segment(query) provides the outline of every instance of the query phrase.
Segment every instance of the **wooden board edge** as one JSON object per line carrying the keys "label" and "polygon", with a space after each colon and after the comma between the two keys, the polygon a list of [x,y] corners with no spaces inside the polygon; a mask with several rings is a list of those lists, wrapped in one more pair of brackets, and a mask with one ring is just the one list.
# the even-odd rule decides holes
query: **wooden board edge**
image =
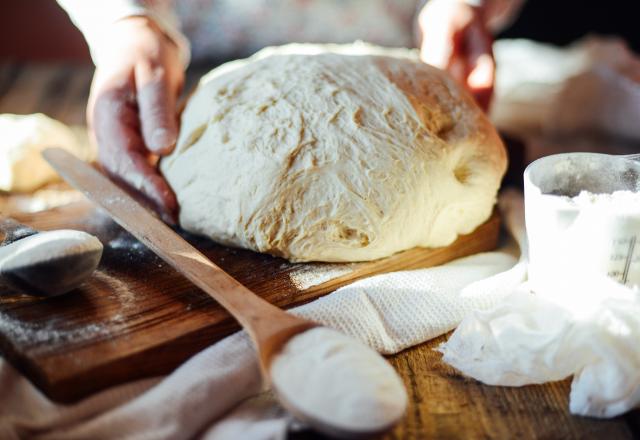
{"label": "wooden board edge", "polygon": [[[483,252],[495,250],[497,246],[501,223],[500,216],[496,208],[487,221],[476,228],[473,232],[459,236],[454,243],[446,247],[430,249],[428,264],[425,258],[419,258],[426,253],[424,248],[416,248],[398,253],[386,258],[378,260],[364,269],[358,269],[346,275],[334,278],[329,281],[311,287],[303,291],[293,307],[333,292],[339,288],[365,278],[372,276],[375,270],[370,270],[371,267],[379,267],[384,266],[392,269],[377,273],[379,274],[402,270],[412,270],[433,267],[460,258]],[[456,249],[451,259],[451,249]],[[407,264],[408,259],[413,259],[413,263]]]}
{"label": "wooden board edge", "polygon": [[[29,377],[45,395],[57,402],[68,404],[76,402],[92,393],[129,381],[168,374],[189,358],[226,336],[240,330],[239,324],[230,316],[223,324],[224,331],[220,332],[220,324],[207,328],[203,328],[181,335],[175,339],[163,341],[157,345],[148,348],[127,358],[126,364],[116,361],[100,365],[72,378],[61,377],[60,381],[50,382],[42,379],[51,375],[43,374],[48,370],[54,371],[57,367],[54,363],[37,368],[27,359],[13,359],[29,369]],[[501,221],[498,213],[495,210],[491,217],[470,234],[461,235],[452,245],[441,249],[443,254],[434,260],[432,252],[429,265],[419,258],[420,254],[425,254],[425,249],[417,248],[394,255],[377,261],[377,265],[400,270],[406,270],[432,267],[452,260],[450,250],[454,245],[456,249],[455,259],[481,252],[491,251],[497,247]],[[296,307],[333,292],[339,288],[371,275],[371,270],[356,270],[356,274],[351,273],[311,287],[301,292],[294,302],[288,304],[286,308]],[[167,348],[166,343],[171,343],[173,362],[167,362],[162,354]],[[414,263],[408,267],[405,263],[408,257],[416,256]],[[96,381],[96,377],[109,377],[109,380]],[[200,349],[193,353],[194,341],[199,341],[194,345]],[[108,371],[109,375],[101,375],[101,371]],[[214,326],[217,334],[212,335]],[[394,263],[389,266],[389,260]],[[180,353],[177,357],[175,351]]]}

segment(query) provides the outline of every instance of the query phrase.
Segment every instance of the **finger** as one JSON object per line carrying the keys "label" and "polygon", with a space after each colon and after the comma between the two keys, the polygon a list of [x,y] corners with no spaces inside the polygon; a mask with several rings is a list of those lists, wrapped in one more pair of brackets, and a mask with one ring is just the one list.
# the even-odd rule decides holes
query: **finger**
{"label": "finger", "polygon": [[[101,162],[106,171],[116,179],[125,183],[128,187],[136,190],[137,194],[142,194],[145,201],[150,203],[152,208],[156,211],[165,222],[172,224],[177,224],[177,201],[175,195],[167,183],[158,172],[156,168],[150,165],[147,158],[135,152],[123,157],[110,167],[110,161]],[[115,168],[116,172],[112,172]]]}
{"label": "finger", "polygon": [[99,159],[105,170],[110,174],[141,193],[159,212],[165,220],[176,220],[177,202],[174,194],[166,182],[149,162],[149,156],[139,131],[139,123],[137,109],[132,96],[132,82],[125,87],[112,88],[100,93],[95,102],[93,114],[93,125],[96,138],[99,146]]}
{"label": "finger", "polygon": [[174,147],[177,139],[177,126],[176,103],[178,87],[163,66],[154,66],[148,63],[138,63],[135,69],[135,79],[137,90],[137,97],[143,138],[148,149],[156,154],[163,155],[170,153]]}
{"label": "finger", "polygon": [[482,108],[486,110],[489,105],[493,91],[495,80],[495,62],[492,50],[492,38],[488,31],[481,21],[478,20],[471,23],[465,35],[464,49],[466,58],[467,69],[465,83],[467,87],[474,96]]}
{"label": "finger", "polygon": [[467,86],[480,106],[486,111],[488,109],[493,93],[495,74],[495,64],[493,58],[487,54],[484,54],[477,59],[472,69],[467,78]]}
{"label": "finger", "polygon": [[466,9],[469,8],[461,2],[443,1],[428,1],[418,14],[417,27],[420,40],[420,54],[422,61],[442,69],[447,69],[452,59],[456,58],[459,45],[455,40],[457,36],[453,35],[460,26],[459,22],[464,22],[468,16]]}
{"label": "finger", "polygon": [[447,71],[459,82],[464,85],[466,80],[468,69],[466,51],[467,25],[456,27],[452,33],[450,39],[450,52],[449,57],[445,66]]}

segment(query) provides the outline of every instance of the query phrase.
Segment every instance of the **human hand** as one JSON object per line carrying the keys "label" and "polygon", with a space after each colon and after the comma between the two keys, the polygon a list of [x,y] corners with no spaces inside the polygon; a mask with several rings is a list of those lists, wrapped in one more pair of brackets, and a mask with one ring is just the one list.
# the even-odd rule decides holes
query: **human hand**
{"label": "human hand", "polygon": [[100,48],[100,62],[93,79],[87,110],[87,116],[91,132],[97,141],[99,162],[109,174],[142,194],[158,211],[165,222],[175,223],[178,209],[177,201],[174,193],[159,172],[156,165],[159,157],[171,152],[176,144],[178,127],[176,108],[176,102],[184,81],[183,67],[177,46],[163,33],[153,21],[145,17],[131,17],[115,22],[112,29],[113,37],[109,42],[109,47]]}
{"label": "human hand", "polygon": [[418,29],[420,33],[420,53],[423,61],[446,70],[470,91],[480,106],[486,111],[488,109],[493,91],[495,76],[495,62],[492,50],[493,37],[487,28],[483,6],[472,6],[460,0],[429,0],[418,15]]}

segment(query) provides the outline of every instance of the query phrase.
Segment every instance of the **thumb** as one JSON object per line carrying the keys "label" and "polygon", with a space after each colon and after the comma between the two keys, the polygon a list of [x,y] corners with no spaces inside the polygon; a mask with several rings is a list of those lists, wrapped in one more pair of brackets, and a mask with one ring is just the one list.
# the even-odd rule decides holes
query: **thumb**
{"label": "thumb", "polygon": [[488,54],[481,54],[475,61],[467,77],[467,85],[472,90],[492,88],[495,80],[495,64],[493,58]]}
{"label": "thumb", "polygon": [[486,111],[489,105],[493,91],[495,80],[495,62],[492,49],[492,38],[486,26],[479,19],[473,21],[465,34],[465,54],[467,58],[466,63],[468,67],[466,74],[465,84],[476,99],[479,105]]}
{"label": "thumb", "polygon": [[471,68],[466,80],[466,85],[476,100],[483,110],[487,111],[492,97],[495,79],[495,63],[493,57],[488,54],[481,54],[475,61]]}
{"label": "thumb", "polygon": [[135,71],[135,75],[137,90],[137,97],[142,133],[147,148],[154,153],[162,155],[170,153],[177,141],[177,116],[176,111],[177,89],[172,83],[169,70],[164,66],[153,66],[147,63],[137,63]]}

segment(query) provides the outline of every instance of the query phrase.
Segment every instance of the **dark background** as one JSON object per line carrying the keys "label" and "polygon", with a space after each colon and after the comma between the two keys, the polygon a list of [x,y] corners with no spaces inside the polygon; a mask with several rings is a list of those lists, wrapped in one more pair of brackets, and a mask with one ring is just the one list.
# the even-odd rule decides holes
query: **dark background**
{"label": "dark background", "polygon": [[[514,26],[500,35],[506,37],[524,37],[564,45],[588,33],[611,34],[622,35],[636,52],[640,52],[640,34],[636,0],[609,0],[605,1],[583,0],[529,0]],[[82,63],[90,63],[87,48],[80,34],[54,0],[0,0],[0,59],[49,61],[60,60]]]}
{"label": "dark background", "polygon": [[636,0],[607,0],[603,1],[585,0],[528,0],[514,25],[499,36],[508,38],[523,37],[563,45],[570,43],[580,37],[590,33],[606,35],[621,35],[636,52],[640,52],[640,3]]}

